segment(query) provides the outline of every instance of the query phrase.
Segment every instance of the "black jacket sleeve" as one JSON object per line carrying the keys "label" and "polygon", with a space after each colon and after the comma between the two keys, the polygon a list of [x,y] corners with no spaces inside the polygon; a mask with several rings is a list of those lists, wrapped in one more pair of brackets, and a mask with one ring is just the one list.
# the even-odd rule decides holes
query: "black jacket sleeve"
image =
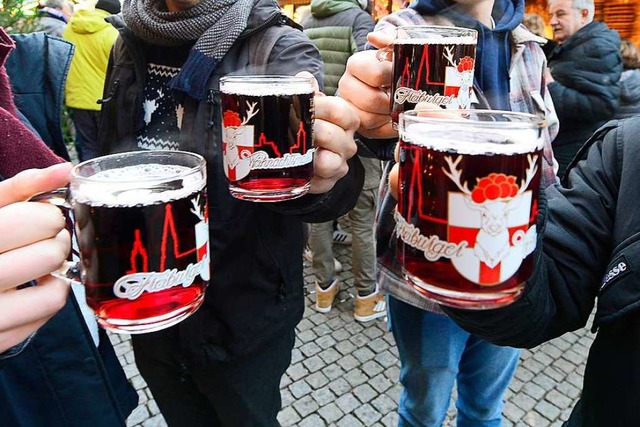
{"label": "black jacket sleeve", "polygon": [[[619,171],[621,136],[624,131],[618,127],[592,145],[586,158],[570,172],[567,188],[563,188],[558,185],[547,189],[540,203],[540,214],[538,224],[538,248],[535,271],[525,287],[524,295],[516,302],[504,308],[484,311],[469,311],[442,307],[450,316],[465,329],[497,344],[519,347],[532,347],[567,332],[584,326],[592,309],[611,255],[620,184]],[[638,165],[628,165],[636,170]]]}

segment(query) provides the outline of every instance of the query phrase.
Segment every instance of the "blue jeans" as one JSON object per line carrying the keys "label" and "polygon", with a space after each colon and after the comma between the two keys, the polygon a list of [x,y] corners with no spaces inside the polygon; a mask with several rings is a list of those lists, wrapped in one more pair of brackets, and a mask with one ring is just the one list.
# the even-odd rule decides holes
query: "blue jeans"
{"label": "blue jeans", "polygon": [[519,349],[497,346],[466,332],[447,316],[418,309],[389,296],[388,301],[389,324],[398,347],[401,365],[400,378],[403,389],[399,404],[399,427],[441,426],[444,421],[449,405],[454,382],[457,381],[457,427],[501,426],[503,396],[515,372],[519,358]]}

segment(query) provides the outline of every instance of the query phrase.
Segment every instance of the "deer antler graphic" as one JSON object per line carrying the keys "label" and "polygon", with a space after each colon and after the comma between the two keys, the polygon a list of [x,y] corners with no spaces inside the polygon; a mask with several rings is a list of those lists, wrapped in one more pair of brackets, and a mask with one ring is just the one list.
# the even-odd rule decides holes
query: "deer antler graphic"
{"label": "deer antler graphic", "polygon": [[451,66],[456,67],[459,65],[455,63],[454,56],[452,49],[452,47],[446,45],[444,49],[446,53],[445,52],[444,56],[447,60]]}
{"label": "deer antler graphic", "polygon": [[255,111],[254,111],[257,104],[257,102],[249,103],[251,102],[247,101],[246,102],[248,108],[245,119],[242,120],[241,126],[243,126],[247,124],[251,118],[258,114],[259,110]]}
{"label": "deer antler graphic", "polygon": [[192,205],[193,207],[190,211],[195,215],[202,221],[206,221],[200,207],[200,195],[198,194],[195,198],[191,200]]}
{"label": "deer antler graphic", "polygon": [[450,173],[443,167],[442,169],[445,175],[450,178],[463,193],[470,196],[471,192],[468,188],[466,180],[464,183],[460,183],[461,175],[462,171],[457,169],[459,164],[462,159],[462,156],[458,156],[455,161],[452,161],[451,157],[447,156],[446,155],[445,160],[449,167]]}
{"label": "deer antler graphic", "polygon": [[526,176],[518,190],[518,195],[524,193],[537,173],[538,167],[536,163],[539,155],[534,155],[528,154],[527,157],[529,162],[529,166],[527,169]]}

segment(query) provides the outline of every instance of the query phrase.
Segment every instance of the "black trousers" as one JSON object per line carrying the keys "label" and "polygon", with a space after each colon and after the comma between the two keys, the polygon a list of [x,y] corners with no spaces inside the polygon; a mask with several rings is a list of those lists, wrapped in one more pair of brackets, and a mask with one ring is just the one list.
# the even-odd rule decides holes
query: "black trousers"
{"label": "black trousers", "polygon": [[76,132],[76,149],[80,161],[88,160],[92,158],[97,157],[98,153],[97,140],[100,121],[100,111],[97,111],[69,108]]}
{"label": "black trousers", "polygon": [[147,383],[162,414],[170,427],[278,427],[277,414],[281,408],[280,381],[291,361],[291,354],[295,338],[294,329],[281,335],[259,351],[228,362],[211,362],[206,367],[194,369],[187,366],[178,348],[177,327],[149,334],[132,336],[136,364]]}

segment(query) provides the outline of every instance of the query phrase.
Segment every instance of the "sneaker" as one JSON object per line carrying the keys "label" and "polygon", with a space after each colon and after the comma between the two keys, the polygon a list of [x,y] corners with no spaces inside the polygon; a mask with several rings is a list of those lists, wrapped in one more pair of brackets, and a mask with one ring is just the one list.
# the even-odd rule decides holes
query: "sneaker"
{"label": "sneaker", "polygon": [[339,244],[350,245],[352,242],[352,237],[351,233],[344,231],[339,225],[336,230],[333,231],[333,242]]}
{"label": "sneaker", "polygon": [[354,317],[356,321],[363,322],[370,321],[387,315],[386,306],[386,301],[385,296],[381,293],[376,291],[365,297],[356,296],[355,300]]}
{"label": "sneaker", "polygon": [[[310,246],[305,246],[303,253],[303,259],[310,264],[314,263],[313,262],[313,253],[309,247]],[[342,272],[343,268],[343,267],[342,263],[335,258],[334,259],[334,269],[336,273]]]}
{"label": "sneaker", "polygon": [[339,282],[337,278],[335,278],[327,289],[323,289],[316,283],[315,287],[316,289],[316,303],[315,307],[317,311],[323,313],[327,313],[331,310],[333,302],[336,296],[339,291]]}

